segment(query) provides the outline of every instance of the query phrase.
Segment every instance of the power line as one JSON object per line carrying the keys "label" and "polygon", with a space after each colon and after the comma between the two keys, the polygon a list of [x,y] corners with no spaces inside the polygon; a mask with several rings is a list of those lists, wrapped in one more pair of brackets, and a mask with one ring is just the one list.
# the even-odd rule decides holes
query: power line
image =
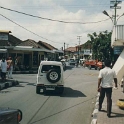
{"label": "power line", "polygon": [[29,16],[42,19],[50,21],[54,21],[62,23],[68,23],[81,24],[89,24],[98,23],[109,20],[110,18],[107,19],[94,22],[71,22],[59,20],[49,19],[51,18],[46,18],[38,16],[37,16],[30,14],[29,14],[15,10],[14,10],[0,6],[0,8],[11,11],[15,12]]}
{"label": "power line", "polygon": [[[14,10],[3,7],[0,6],[0,8],[12,11],[26,15],[39,18],[44,19],[46,19],[50,21],[57,21],[65,23],[77,23],[84,24],[95,23],[99,23],[100,22],[109,20],[109,17],[108,19],[95,22],[88,22],[84,23],[80,22],[68,22],[57,20],[47,19],[49,18],[43,18],[41,17],[28,14]],[[55,43],[64,44],[62,43],[56,42],[43,37],[31,31],[17,23],[12,20],[1,14],[0,15],[13,23],[26,30],[35,35],[48,41],[50,41]]]}
{"label": "power line", "polygon": [[35,35],[48,41],[50,41],[56,43],[62,44],[63,43],[56,42],[43,37],[31,31],[17,23],[10,19],[1,14],[0,15],[13,23],[26,30]]}

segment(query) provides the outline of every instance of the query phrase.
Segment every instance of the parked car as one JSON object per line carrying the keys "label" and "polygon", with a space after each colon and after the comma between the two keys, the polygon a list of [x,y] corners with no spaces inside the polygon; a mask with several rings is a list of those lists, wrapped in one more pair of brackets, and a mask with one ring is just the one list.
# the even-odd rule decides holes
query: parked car
{"label": "parked car", "polygon": [[74,58],[70,58],[69,61],[69,65],[75,65],[76,63],[75,59]]}
{"label": "parked car", "polygon": [[105,67],[104,62],[100,61],[99,60],[96,64],[96,69],[99,70]]}
{"label": "parked car", "polygon": [[103,68],[104,67],[104,63],[100,61],[96,60],[86,60],[83,65],[84,67],[88,67],[89,69],[94,68],[95,70],[99,70]]}
{"label": "parked car", "polygon": [[42,61],[40,64],[39,68],[38,69],[37,80],[36,89],[36,93],[39,94],[41,89],[43,89],[43,93],[45,93],[46,90],[54,90],[58,92],[59,93],[63,93],[64,89],[63,71],[63,67],[61,62],[53,61]]}
{"label": "parked car", "polygon": [[22,119],[22,111],[18,109],[2,108],[0,108],[0,124],[19,124],[19,123]]}

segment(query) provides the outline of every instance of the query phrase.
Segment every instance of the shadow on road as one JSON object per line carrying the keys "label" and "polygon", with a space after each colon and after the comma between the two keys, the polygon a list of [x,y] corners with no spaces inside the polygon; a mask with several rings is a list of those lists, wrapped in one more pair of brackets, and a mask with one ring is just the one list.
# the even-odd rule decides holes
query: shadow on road
{"label": "shadow on road", "polygon": [[69,87],[65,87],[63,94],[62,93],[61,97],[85,97],[87,96],[80,91],[76,90],[75,90]]}
{"label": "shadow on road", "polygon": [[72,70],[72,68],[76,67],[74,66],[66,66],[66,70]]}
{"label": "shadow on road", "polygon": [[49,96],[54,96],[67,97],[85,97],[87,96],[80,91],[76,90],[75,90],[71,88],[67,87],[65,87],[64,90],[63,94],[60,94],[55,91],[47,91],[44,93],[41,92],[42,95]]}

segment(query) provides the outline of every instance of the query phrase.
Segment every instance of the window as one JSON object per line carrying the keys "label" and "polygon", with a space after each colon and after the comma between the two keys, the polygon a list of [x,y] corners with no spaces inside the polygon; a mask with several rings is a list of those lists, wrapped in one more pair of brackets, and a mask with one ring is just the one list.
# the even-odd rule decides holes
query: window
{"label": "window", "polygon": [[60,66],[52,65],[43,65],[42,68],[41,72],[44,73],[48,72],[49,70],[54,69],[58,71],[59,72],[61,72]]}

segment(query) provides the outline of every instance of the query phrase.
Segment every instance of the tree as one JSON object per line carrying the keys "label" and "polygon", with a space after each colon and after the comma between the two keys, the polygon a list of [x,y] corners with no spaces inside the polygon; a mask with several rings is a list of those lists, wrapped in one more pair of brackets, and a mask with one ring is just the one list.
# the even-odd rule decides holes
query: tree
{"label": "tree", "polygon": [[88,37],[91,39],[87,41],[90,43],[91,43],[92,55],[93,59],[103,60],[108,59],[113,60],[114,54],[113,55],[113,50],[111,46],[111,38],[112,32],[104,31],[105,32],[100,32],[98,35],[95,31],[93,34],[88,34]]}

